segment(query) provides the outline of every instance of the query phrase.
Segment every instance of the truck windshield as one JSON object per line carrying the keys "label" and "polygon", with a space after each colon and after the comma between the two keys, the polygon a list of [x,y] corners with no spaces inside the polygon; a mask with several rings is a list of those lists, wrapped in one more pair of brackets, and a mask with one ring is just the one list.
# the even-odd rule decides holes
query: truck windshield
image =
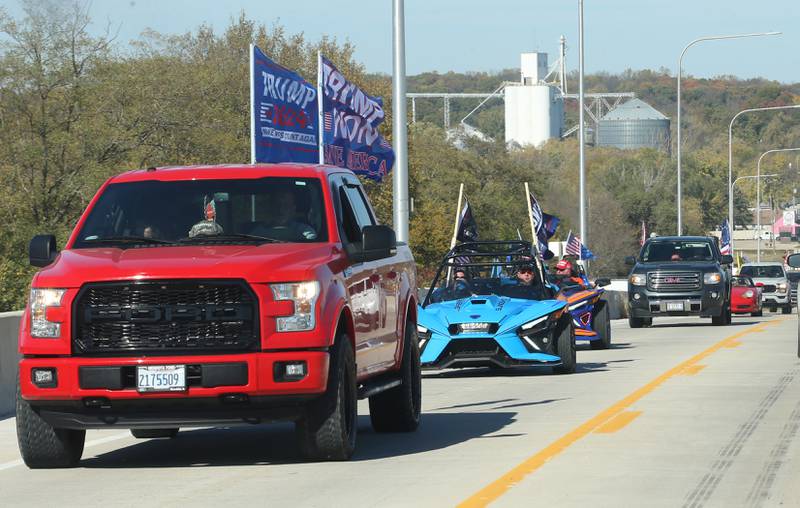
{"label": "truck windshield", "polygon": [[706,242],[674,240],[665,240],[663,241],[652,241],[645,245],[641,256],[642,262],[696,261],[714,261],[713,252],[710,243]]}
{"label": "truck windshield", "polygon": [[169,181],[148,181],[110,184],[90,212],[73,247],[78,248],[95,247],[99,244],[113,244],[117,245],[143,243],[155,245],[165,244],[215,242],[327,242],[324,198],[319,180],[306,178],[267,177],[259,179]]}
{"label": "truck windshield", "polygon": [[746,266],[741,267],[740,275],[756,278],[783,278],[785,275],[782,267],[777,265],[755,266]]}

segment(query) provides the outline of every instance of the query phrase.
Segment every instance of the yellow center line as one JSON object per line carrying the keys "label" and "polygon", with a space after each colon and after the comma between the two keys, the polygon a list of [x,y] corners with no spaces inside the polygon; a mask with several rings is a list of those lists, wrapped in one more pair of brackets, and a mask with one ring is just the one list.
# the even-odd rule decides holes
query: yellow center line
{"label": "yellow center line", "polygon": [[636,418],[642,414],[642,411],[625,411],[620,413],[610,420],[606,422],[594,431],[596,433],[613,433],[618,431],[625,427]]}
{"label": "yellow center line", "polygon": [[679,373],[682,375],[688,376],[697,374],[706,367],[706,365],[702,365],[696,364],[686,368],[683,372]]}
{"label": "yellow center line", "polygon": [[681,373],[722,348],[734,343],[741,337],[747,334],[763,330],[766,326],[783,321],[783,318],[771,321],[763,322],[749,329],[744,330],[726,338],[669,370],[572,430],[533,455],[529,457],[502,476],[473,495],[458,505],[462,508],[483,507],[496,500],[512,487],[566,449],[577,441],[594,431],[671,378]]}

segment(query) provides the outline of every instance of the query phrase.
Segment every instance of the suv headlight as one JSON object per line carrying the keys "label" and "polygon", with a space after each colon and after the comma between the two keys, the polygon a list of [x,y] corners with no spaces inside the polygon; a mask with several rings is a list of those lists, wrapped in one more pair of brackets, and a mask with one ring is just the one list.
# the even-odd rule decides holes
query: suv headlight
{"label": "suv headlight", "polygon": [[785,292],[787,289],[787,284],[782,282],[776,285],[777,290],[781,292]]}
{"label": "suv headlight", "polygon": [[288,300],[294,302],[294,314],[290,316],[277,317],[276,328],[278,332],[304,331],[311,330],[315,327],[315,307],[320,291],[319,281],[310,281],[306,282],[270,284],[275,301]]}
{"label": "suv headlight", "polygon": [[646,285],[646,275],[644,274],[633,274],[629,276],[629,281],[632,285],[637,286],[642,286]]}
{"label": "suv headlight", "polygon": [[719,284],[722,280],[722,275],[717,272],[709,272],[704,274],[703,281],[705,285],[710,285]]}
{"label": "suv headlight", "polygon": [[31,336],[37,338],[56,338],[60,337],[61,325],[60,323],[48,321],[46,317],[47,309],[53,307],[60,307],[66,290],[64,289],[31,289],[30,295],[31,331]]}

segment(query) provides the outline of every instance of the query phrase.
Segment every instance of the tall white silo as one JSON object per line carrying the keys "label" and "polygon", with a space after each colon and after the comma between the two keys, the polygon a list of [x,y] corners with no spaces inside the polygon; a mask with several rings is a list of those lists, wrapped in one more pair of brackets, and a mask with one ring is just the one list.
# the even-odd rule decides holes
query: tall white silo
{"label": "tall white silo", "polygon": [[535,52],[521,54],[521,79],[519,84],[509,85],[505,88],[505,139],[507,143],[514,142],[520,145],[532,145],[539,147],[549,139],[560,138],[563,128],[563,98],[559,89],[544,82],[547,72],[547,54]]}

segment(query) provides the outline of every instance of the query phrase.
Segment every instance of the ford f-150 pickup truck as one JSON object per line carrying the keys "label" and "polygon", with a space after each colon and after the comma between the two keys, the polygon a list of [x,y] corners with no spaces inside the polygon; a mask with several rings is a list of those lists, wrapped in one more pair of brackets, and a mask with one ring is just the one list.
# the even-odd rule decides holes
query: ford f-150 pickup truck
{"label": "ford f-150 pickup truck", "polygon": [[415,263],[407,245],[396,242],[393,229],[380,224],[355,174],[341,168],[294,164],[173,167],[131,171],[109,179],[97,192],[60,253],[53,235],[38,235],[30,242],[30,263],[43,268],[34,276],[19,335],[20,360],[16,424],[21,455],[29,468],[68,467],[79,463],[87,428],[129,428],[135,437],[175,437],[181,427],[294,420],[300,449],[312,460],[346,460],[354,452],[357,430],[357,399],[368,397],[372,424],[376,431],[414,431],[420,419],[421,383],[416,324],[417,293]]}
{"label": "ford f-150 pickup truck", "polygon": [[728,267],[733,261],[731,256],[721,254],[716,239],[709,237],[676,236],[650,238],[643,245],[638,258],[628,257],[625,262],[633,267],[628,280],[628,296],[629,324],[632,329],[652,324],[653,317],[668,316],[692,316],[711,317],[714,325],[726,325],[731,323],[730,292],[730,275]]}

